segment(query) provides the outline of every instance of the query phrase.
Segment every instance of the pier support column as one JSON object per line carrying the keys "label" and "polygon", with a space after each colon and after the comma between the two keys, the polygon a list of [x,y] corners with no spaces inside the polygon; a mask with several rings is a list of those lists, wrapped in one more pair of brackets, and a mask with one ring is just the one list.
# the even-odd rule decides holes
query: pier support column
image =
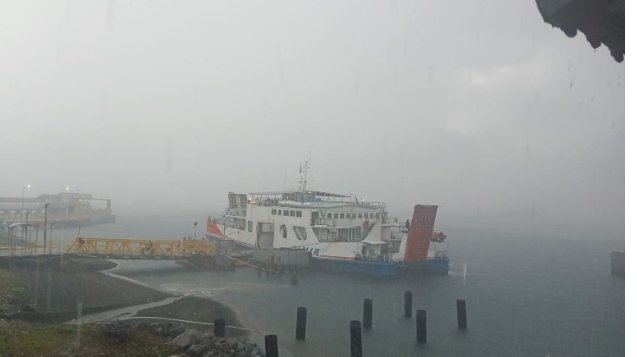
{"label": "pier support column", "polygon": [[416,328],[417,342],[420,343],[425,343],[427,342],[427,338],[426,315],[426,311],[424,310],[417,310],[416,313],[416,324],[417,322]]}
{"label": "pier support column", "polygon": [[278,342],[277,335],[266,335],[265,338],[265,353],[266,357],[278,357]]}
{"label": "pier support column", "polygon": [[350,321],[350,337],[351,353],[351,357],[362,357],[362,344],[361,325],[361,321]]}
{"label": "pier support column", "polygon": [[466,305],[466,301],[462,299],[458,299],[460,300],[457,300],[457,318],[458,328],[462,330],[468,329],[467,328],[467,316]]}
{"label": "pier support column", "polygon": [[299,340],[305,340],[306,332],[306,326],[307,308],[303,307],[298,307],[297,309],[296,332],[296,339]]}
{"label": "pier support column", "polygon": [[214,320],[214,327],[213,332],[216,337],[225,337],[225,320],[222,318],[218,318]]}
{"label": "pier support column", "polygon": [[366,329],[372,329],[372,325],[373,303],[371,299],[364,299],[363,304],[363,327]]}
{"label": "pier support column", "polygon": [[404,317],[407,318],[411,318],[412,314],[412,292],[410,291],[405,291],[404,294]]}

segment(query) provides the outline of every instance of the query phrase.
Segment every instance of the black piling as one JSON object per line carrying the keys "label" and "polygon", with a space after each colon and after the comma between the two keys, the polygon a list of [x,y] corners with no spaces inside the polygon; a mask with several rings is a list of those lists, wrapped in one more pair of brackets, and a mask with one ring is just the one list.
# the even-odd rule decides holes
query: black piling
{"label": "black piling", "polygon": [[426,311],[424,310],[416,310],[416,332],[417,342],[420,343],[425,343],[427,342],[427,338],[426,315]]}
{"label": "black piling", "polygon": [[350,335],[351,353],[351,357],[362,357],[362,346],[361,325],[361,321],[350,321]]}
{"label": "black piling", "polygon": [[265,338],[265,353],[266,357],[278,357],[278,346],[277,335],[266,335]]}
{"label": "black piling", "polygon": [[371,299],[364,299],[363,304],[363,327],[366,329],[371,329],[372,327],[373,304]]}
{"label": "black piling", "polygon": [[462,330],[468,329],[467,328],[467,316],[466,305],[466,301],[462,299],[458,299],[460,300],[457,300],[457,316],[458,328]]}
{"label": "black piling", "polygon": [[219,337],[225,337],[225,320],[222,318],[218,318],[214,320],[214,326],[213,330],[214,336]]}
{"label": "black piling", "polygon": [[307,312],[307,308],[303,307],[298,307],[297,309],[296,328],[296,339],[299,340],[305,340],[306,332],[306,324]]}
{"label": "black piling", "polygon": [[411,318],[412,314],[412,292],[410,291],[405,291],[404,294],[404,317],[407,318]]}

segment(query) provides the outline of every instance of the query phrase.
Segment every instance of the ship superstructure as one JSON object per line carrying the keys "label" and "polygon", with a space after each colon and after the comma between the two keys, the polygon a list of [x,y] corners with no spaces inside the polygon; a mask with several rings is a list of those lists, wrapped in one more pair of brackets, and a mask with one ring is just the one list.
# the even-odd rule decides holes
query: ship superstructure
{"label": "ship superstructure", "polygon": [[354,196],[318,191],[299,190],[278,192],[259,192],[244,194],[228,193],[229,206],[221,217],[208,219],[207,233],[210,238],[235,242],[244,247],[259,249],[271,249],[292,248],[303,249],[310,253],[314,262],[341,270],[369,272],[382,275],[392,275],[400,271],[425,269],[446,272],[448,267],[446,236],[433,230],[438,205],[416,205],[412,219],[401,222],[389,216],[384,203],[360,200]]}

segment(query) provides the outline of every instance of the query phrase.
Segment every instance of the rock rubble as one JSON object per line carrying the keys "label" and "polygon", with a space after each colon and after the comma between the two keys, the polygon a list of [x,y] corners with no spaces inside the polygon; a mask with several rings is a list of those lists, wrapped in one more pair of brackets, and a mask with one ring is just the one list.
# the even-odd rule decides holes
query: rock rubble
{"label": "rock rubble", "polygon": [[143,330],[151,332],[165,338],[169,343],[178,347],[184,352],[174,356],[185,357],[264,357],[265,355],[261,350],[257,344],[244,337],[217,337],[210,333],[204,333],[195,329],[186,329],[182,324],[169,322],[154,322],[150,323],[144,322],[134,324],[127,322],[118,321],[105,324],[105,335],[120,343],[124,343],[130,341],[133,329]]}

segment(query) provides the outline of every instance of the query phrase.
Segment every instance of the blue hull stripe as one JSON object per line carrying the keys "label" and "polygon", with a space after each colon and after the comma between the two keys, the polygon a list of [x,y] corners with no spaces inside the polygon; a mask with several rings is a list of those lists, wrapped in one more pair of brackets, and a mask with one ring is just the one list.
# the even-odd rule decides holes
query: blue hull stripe
{"label": "blue hull stripe", "polygon": [[449,270],[449,259],[428,259],[424,261],[414,262],[381,262],[354,260],[345,260],[329,259],[313,258],[312,262],[316,267],[347,273],[358,273],[381,277],[386,276],[393,276],[405,273],[433,273],[446,274]]}
{"label": "blue hull stripe", "polygon": [[[446,274],[449,270],[449,259],[444,259],[434,258],[416,262],[395,261],[391,262],[384,262],[374,261],[335,259],[312,257],[312,265],[324,269],[347,273],[357,273],[381,277],[393,276],[405,273],[433,273]],[[241,247],[248,248],[255,248],[255,246],[229,238],[217,236],[207,232],[207,236],[213,240],[224,241],[231,241]]]}

